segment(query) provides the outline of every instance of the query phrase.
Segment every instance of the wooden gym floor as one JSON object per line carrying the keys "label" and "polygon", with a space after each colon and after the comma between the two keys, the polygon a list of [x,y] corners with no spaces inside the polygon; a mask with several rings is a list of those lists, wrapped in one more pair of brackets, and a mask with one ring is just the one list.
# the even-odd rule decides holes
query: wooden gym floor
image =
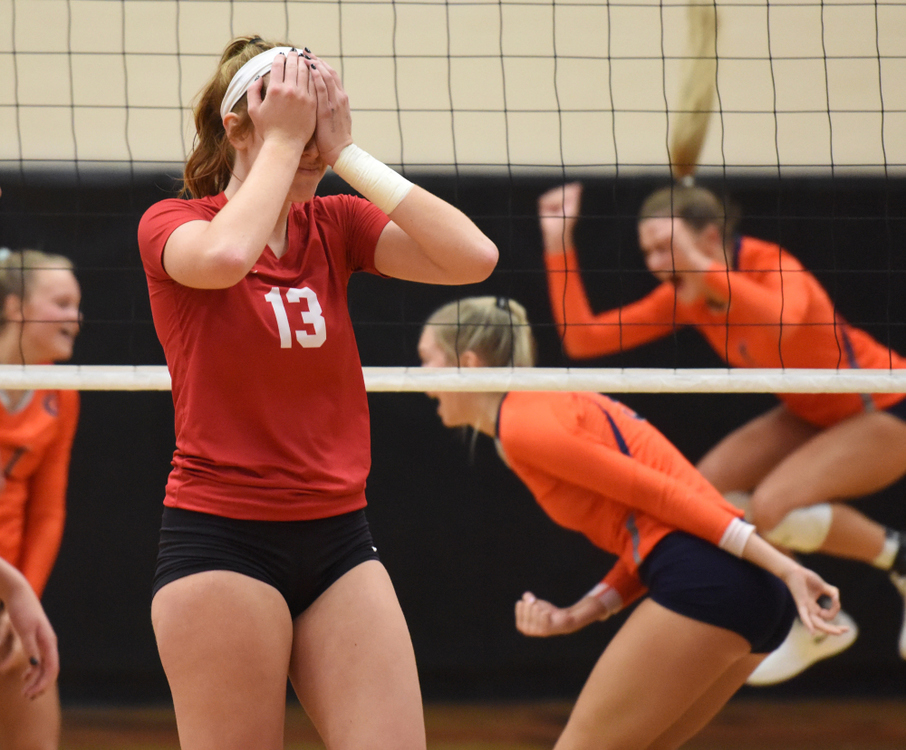
{"label": "wooden gym floor", "polygon": [[[689,750],[906,750],[906,690],[903,699],[830,699],[799,701],[771,701],[735,698],[699,736],[685,746]],[[425,708],[429,750],[546,750],[551,748],[568,715],[570,704],[561,702],[499,704],[428,704]],[[68,707],[64,709],[62,750],[178,750],[174,719],[169,708]],[[286,750],[314,750],[323,746],[301,709],[290,707],[287,714]]]}

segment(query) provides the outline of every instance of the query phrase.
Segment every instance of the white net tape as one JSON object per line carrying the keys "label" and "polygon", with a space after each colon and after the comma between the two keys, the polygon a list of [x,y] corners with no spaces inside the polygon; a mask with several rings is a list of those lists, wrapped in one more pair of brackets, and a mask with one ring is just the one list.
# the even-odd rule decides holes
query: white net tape
{"label": "white net tape", "polygon": [[[615,393],[906,393],[906,370],[746,369],[491,368],[363,367],[366,389],[371,392],[502,391],[591,391]],[[161,391],[170,389],[171,383],[166,366],[101,366],[79,365],[0,366],[0,389],[47,388],[92,391]]]}

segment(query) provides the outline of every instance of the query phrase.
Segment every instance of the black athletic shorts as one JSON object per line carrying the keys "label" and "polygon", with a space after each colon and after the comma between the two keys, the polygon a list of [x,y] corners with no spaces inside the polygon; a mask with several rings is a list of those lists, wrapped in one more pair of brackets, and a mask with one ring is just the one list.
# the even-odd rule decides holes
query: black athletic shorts
{"label": "black athletic shorts", "polygon": [[234,571],[270,584],[282,594],[294,619],[309,606],[340,577],[362,562],[379,559],[363,510],[324,519],[297,521],[255,521],[231,519],[209,514],[164,506],[156,571],[153,583],[153,594],[172,581],[199,572],[217,570]]}
{"label": "black athletic shorts", "polygon": [[739,634],[751,644],[753,654],[769,653],[779,646],[787,636],[797,614],[792,595],[780,579],[754,564],[736,557],[712,544],[685,532],[677,531],[669,534],[656,545],[640,566],[640,575],[654,601],[670,610],[699,621],[711,624]]}

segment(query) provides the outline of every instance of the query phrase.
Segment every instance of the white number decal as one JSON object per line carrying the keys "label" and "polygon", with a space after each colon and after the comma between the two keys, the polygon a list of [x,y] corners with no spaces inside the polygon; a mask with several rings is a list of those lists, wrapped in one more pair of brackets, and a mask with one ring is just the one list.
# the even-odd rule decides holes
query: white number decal
{"label": "white number decal", "polygon": [[[286,291],[286,302],[291,303],[299,303],[304,297],[308,306],[307,310],[301,312],[302,321],[314,329],[313,334],[303,329],[295,329],[295,337],[299,344],[306,348],[316,348],[322,346],[326,338],[326,324],[316,293],[307,287],[301,289],[291,288]],[[292,342],[290,323],[286,308],[279,287],[274,287],[265,295],[265,299],[271,303],[276,318],[281,348],[291,348]]]}

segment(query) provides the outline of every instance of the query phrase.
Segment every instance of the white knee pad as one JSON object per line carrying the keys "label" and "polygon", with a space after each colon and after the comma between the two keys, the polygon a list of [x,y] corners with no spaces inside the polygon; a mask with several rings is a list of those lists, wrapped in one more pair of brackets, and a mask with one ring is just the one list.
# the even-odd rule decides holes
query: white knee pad
{"label": "white knee pad", "polygon": [[769,541],[783,547],[803,552],[813,552],[821,547],[828,535],[831,525],[833,512],[830,504],[823,503],[791,511],[783,518],[778,525],[762,536]]}
{"label": "white knee pad", "polygon": [[733,490],[728,492],[724,493],[723,497],[735,507],[743,511],[748,518],[750,503],[751,493],[749,492],[738,490]]}

